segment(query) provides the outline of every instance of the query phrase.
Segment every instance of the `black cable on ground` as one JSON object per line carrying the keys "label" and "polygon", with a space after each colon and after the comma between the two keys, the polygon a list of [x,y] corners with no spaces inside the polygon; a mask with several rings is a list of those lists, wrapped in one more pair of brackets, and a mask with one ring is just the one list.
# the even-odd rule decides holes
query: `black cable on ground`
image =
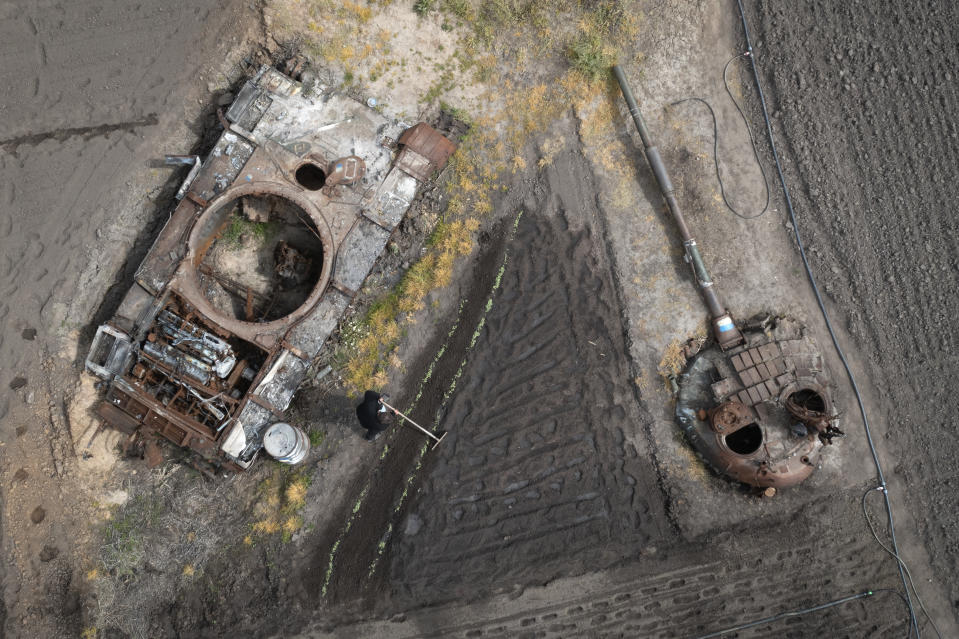
{"label": "black cable on ground", "polygon": [[910,630],[907,637],[911,637],[914,631],[917,639],[920,637],[918,623],[911,597],[902,559],[900,555],[895,535],[893,515],[885,479],[872,436],[863,399],[850,366],[840,345],[808,260],[800,234],[798,225],[774,139],[756,62],[753,53],[750,36],[742,0],[737,0],[747,46],[747,50],[744,55],[750,59],[762,111],[773,156],[798,247],[805,270],[835,349],[842,363],[856,398],[862,419],[867,440],[876,470],[879,484],[877,489],[882,492],[887,513],[891,550],[889,551],[897,560],[897,566],[904,589],[910,620]]}
{"label": "black cable on ground", "polygon": [[819,605],[793,611],[789,611],[754,621],[727,628],[704,635],[699,636],[695,639],[708,639],[758,626],[767,624],[787,618],[800,616],[830,608],[859,599],[873,596],[880,592],[888,592],[896,594],[908,606],[908,602],[898,590],[890,589],[877,589],[867,591],[824,603]]}
{"label": "black cable on ground", "polygon": [[916,587],[915,582],[907,566],[898,555],[888,548],[880,539],[868,513],[866,505],[866,498],[871,494],[882,489],[880,488],[875,488],[867,491],[862,495],[861,503],[863,514],[870,531],[874,538],[881,548],[895,558],[901,565],[902,569],[904,569],[918,604],[939,638],[943,638],[937,626],[931,616],[926,609],[923,603]]}
{"label": "black cable on ground", "polygon": [[697,97],[688,98],[671,103],[670,106],[675,106],[692,101],[699,102],[706,106],[711,116],[713,125],[714,148],[713,152],[715,169],[722,199],[728,210],[741,219],[749,220],[758,218],[767,212],[770,204],[770,192],[768,178],[760,156],[746,116],[740,104],[736,99],[730,88],[727,76],[728,68],[733,61],[746,56],[746,54],[740,54],[731,58],[723,68],[723,77],[725,89],[740,115],[747,132],[756,163],[761,173],[765,191],[765,203],[762,209],[757,213],[750,215],[743,214],[736,210],[728,201],[724,183],[720,171],[718,156],[718,127],[716,115],[711,105],[707,100]]}

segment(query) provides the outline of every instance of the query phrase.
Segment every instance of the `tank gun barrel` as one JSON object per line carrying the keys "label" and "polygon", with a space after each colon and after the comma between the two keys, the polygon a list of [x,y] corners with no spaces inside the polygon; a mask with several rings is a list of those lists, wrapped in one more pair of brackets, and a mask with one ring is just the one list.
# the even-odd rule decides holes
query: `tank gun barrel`
{"label": "tank gun barrel", "polygon": [[725,350],[743,342],[742,336],[725,307],[720,300],[698,248],[697,244],[690,231],[683,215],[672,184],[657,147],[653,143],[647,127],[622,69],[615,64],[612,69],[641,138],[645,155],[682,238],[686,261],[691,265],[706,305],[712,317],[713,332],[721,348]]}

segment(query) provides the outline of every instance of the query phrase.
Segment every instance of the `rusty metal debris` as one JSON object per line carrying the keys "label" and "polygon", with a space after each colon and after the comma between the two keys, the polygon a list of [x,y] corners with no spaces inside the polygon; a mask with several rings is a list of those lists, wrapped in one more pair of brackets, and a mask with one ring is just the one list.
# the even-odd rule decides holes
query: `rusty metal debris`
{"label": "rusty metal debris", "polygon": [[[442,168],[455,146],[423,122],[408,130],[355,100],[337,95],[316,99],[302,95],[300,83],[265,65],[241,90],[224,116],[228,126],[207,158],[170,156],[170,162],[193,165],[178,194],[179,202],[137,272],[134,282],[111,321],[99,328],[87,360],[87,369],[108,382],[106,396],[96,409],[101,418],[121,431],[149,439],[156,435],[198,453],[212,468],[247,469],[263,448],[265,432],[281,419],[309,366],[406,213],[420,183]],[[399,156],[378,141],[384,138],[407,140]],[[297,446],[282,457],[299,461],[304,457],[302,442],[294,436]]]}
{"label": "rusty metal debris", "polygon": [[757,486],[782,488],[797,484],[810,476],[818,464],[823,445],[842,432],[838,429],[826,372],[818,349],[801,325],[787,318],[778,318],[764,331],[743,331],[745,344],[725,352],[717,348],[708,348],[695,355],[679,380],[676,416],[688,439],[714,469],[741,482]]}
{"label": "rusty metal debris", "polygon": [[688,361],[674,388],[678,395],[675,414],[690,443],[717,472],[756,487],[777,489],[797,484],[809,477],[816,467],[823,445],[842,435],[831,401],[830,382],[817,347],[802,327],[790,319],[767,317],[737,326],[718,295],[682,213],[665,166],[647,128],[620,66],[612,67],[640,135],[646,157],[683,240],[684,252],[712,319],[713,335],[711,344],[688,344],[683,352]]}
{"label": "rusty metal debris", "polygon": [[397,160],[397,165],[410,174],[422,181],[426,181],[443,169],[456,148],[452,142],[428,125],[424,123],[420,123],[403,132],[397,142],[401,150]]}

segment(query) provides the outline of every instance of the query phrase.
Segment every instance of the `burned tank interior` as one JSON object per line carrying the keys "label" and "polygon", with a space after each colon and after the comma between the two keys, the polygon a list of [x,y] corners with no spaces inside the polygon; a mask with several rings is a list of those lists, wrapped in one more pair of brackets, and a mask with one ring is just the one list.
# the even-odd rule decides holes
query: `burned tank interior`
{"label": "burned tank interior", "polygon": [[240,197],[219,209],[203,230],[209,233],[195,259],[201,292],[214,308],[226,316],[245,322],[268,322],[287,316],[304,303],[320,279],[325,257],[321,237],[314,223],[303,209],[288,199],[274,195],[248,195]]}
{"label": "burned tank interior", "polygon": [[763,432],[761,427],[755,422],[751,422],[745,426],[725,436],[725,443],[733,452],[742,455],[749,455],[754,453],[761,447],[763,440]]}
{"label": "burned tank interior", "polygon": [[327,176],[325,171],[315,164],[308,162],[298,167],[295,173],[295,179],[298,184],[309,191],[321,190],[326,183]]}
{"label": "burned tank interior", "polygon": [[[135,438],[162,436],[178,446],[194,450],[210,472],[248,469],[262,449],[265,431],[285,412],[310,366],[405,215],[423,178],[442,170],[456,146],[424,122],[413,126],[391,119],[348,96],[304,94],[300,83],[265,64],[244,86],[221,120],[224,130],[208,156],[170,156],[176,165],[186,158],[193,167],[177,192],[177,205],[140,267],[114,318],[99,327],[85,366],[108,384],[107,398],[96,408],[103,421]],[[282,455],[284,463],[297,463],[301,457]],[[404,148],[396,154],[397,139]]]}
{"label": "burned tank interior", "polygon": [[[181,300],[173,297],[158,313],[149,329],[125,379],[133,387],[180,417],[187,419],[206,438],[216,440],[233,417],[266,360],[267,354],[256,346],[235,337],[221,337]],[[117,401],[116,395],[113,403],[140,419],[146,411]]]}

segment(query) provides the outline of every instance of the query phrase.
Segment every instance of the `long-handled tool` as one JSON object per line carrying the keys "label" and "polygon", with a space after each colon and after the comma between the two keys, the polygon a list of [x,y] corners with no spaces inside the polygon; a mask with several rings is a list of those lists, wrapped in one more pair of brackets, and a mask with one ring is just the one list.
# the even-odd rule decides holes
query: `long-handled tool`
{"label": "long-handled tool", "polygon": [[387,409],[391,410],[435,441],[431,449],[435,449],[442,441],[446,437],[447,433],[446,431],[441,431],[441,435],[438,437],[425,428],[421,426],[411,419],[381,399],[380,401]]}

